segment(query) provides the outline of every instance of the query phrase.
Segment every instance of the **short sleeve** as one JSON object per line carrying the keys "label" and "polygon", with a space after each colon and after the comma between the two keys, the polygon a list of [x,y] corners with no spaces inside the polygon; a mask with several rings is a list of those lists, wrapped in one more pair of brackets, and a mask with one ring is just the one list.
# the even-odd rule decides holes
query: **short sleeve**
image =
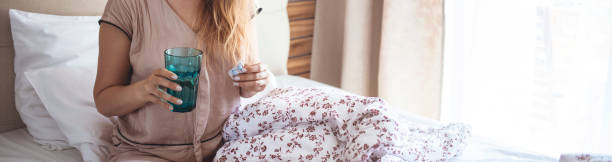
{"label": "short sleeve", "polygon": [[104,12],[101,18],[98,23],[106,23],[114,26],[121,30],[131,40],[132,36],[134,23],[136,19],[137,12],[136,0],[108,0],[107,4],[106,4]]}

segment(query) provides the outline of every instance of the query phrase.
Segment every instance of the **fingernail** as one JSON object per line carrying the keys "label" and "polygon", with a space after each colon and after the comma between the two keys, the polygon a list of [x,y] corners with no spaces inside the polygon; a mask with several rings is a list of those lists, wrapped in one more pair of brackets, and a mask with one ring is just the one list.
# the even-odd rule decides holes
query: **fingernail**
{"label": "fingernail", "polygon": [[184,102],[180,99],[178,101],[177,99],[177,104],[180,105]]}
{"label": "fingernail", "polygon": [[173,110],[173,106],[171,105],[168,107],[171,112]]}
{"label": "fingernail", "polygon": [[233,86],[239,86],[239,83],[235,82],[233,82]]}
{"label": "fingernail", "polygon": [[257,73],[256,76],[258,78],[263,78],[263,75],[265,74],[261,73]]}
{"label": "fingernail", "polygon": [[172,79],[178,79],[178,76],[176,75],[172,75]]}
{"label": "fingernail", "polygon": [[178,91],[182,91],[182,87],[181,86],[177,86],[176,89]]}
{"label": "fingernail", "polygon": [[236,76],[232,79],[235,80],[240,80],[240,77],[238,76]]}
{"label": "fingernail", "polygon": [[264,80],[259,80],[255,82],[257,83],[255,84],[259,85],[263,85],[264,84]]}

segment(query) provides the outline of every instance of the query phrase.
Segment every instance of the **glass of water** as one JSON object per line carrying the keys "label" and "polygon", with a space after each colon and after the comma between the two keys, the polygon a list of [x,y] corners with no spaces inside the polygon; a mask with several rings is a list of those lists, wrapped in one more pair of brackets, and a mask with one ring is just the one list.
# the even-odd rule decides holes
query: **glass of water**
{"label": "glass of water", "polygon": [[178,84],[182,87],[182,91],[175,91],[168,88],[166,91],[169,94],[182,100],[183,102],[180,106],[169,102],[173,107],[173,112],[191,112],[195,108],[196,104],[198,85],[199,78],[202,61],[202,51],[197,49],[191,48],[184,48],[180,47],[178,48],[169,48],[164,51],[165,63],[165,68],[170,71],[176,74],[178,78],[172,81]]}

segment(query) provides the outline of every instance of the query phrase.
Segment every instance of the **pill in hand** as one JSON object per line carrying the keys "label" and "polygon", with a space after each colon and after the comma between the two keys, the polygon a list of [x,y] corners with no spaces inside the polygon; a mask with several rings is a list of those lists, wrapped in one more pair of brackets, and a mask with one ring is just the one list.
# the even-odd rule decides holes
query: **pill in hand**
{"label": "pill in hand", "polygon": [[232,77],[241,73],[247,72],[246,71],[246,69],[245,69],[243,64],[242,63],[238,63],[237,66],[228,71],[228,75],[231,77]]}

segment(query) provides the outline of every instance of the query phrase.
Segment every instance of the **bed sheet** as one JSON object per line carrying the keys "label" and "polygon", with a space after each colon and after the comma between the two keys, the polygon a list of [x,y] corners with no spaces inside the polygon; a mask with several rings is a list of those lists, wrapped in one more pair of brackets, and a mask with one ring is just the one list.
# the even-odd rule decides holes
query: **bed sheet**
{"label": "bed sheet", "polygon": [[[475,137],[470,138],[467,146],[461,155],[448,161],[454,162],[473,161],[516,161],[558,161],[558,158],[541,155],[518,149],[501,145],[482,137],[475,136]],[[278,87],[282,88],[290,86],[301,87],[324,87],[336,89],[339,89],[316,81],[294,76],[277,76]],[[422,124],[433,126],[438,126],[443,124],[438,121],[424,117],[412,114],[402,109],[392,107],[391,109],[401,114],[401,116],[405,117],[412,121]]]}
{"label": "bed sheet", "polygon": [[33,137],[27,132],[25,128],[15,130],[11,131],[0,134],[0,161],[5,162],[44,162],[48,161],[67,162],[81,162],[82,160],[81,156],[78,150],[74,149],[71,149],[59,151],[49,151],[42,148],[39,144],[34,142]]}

